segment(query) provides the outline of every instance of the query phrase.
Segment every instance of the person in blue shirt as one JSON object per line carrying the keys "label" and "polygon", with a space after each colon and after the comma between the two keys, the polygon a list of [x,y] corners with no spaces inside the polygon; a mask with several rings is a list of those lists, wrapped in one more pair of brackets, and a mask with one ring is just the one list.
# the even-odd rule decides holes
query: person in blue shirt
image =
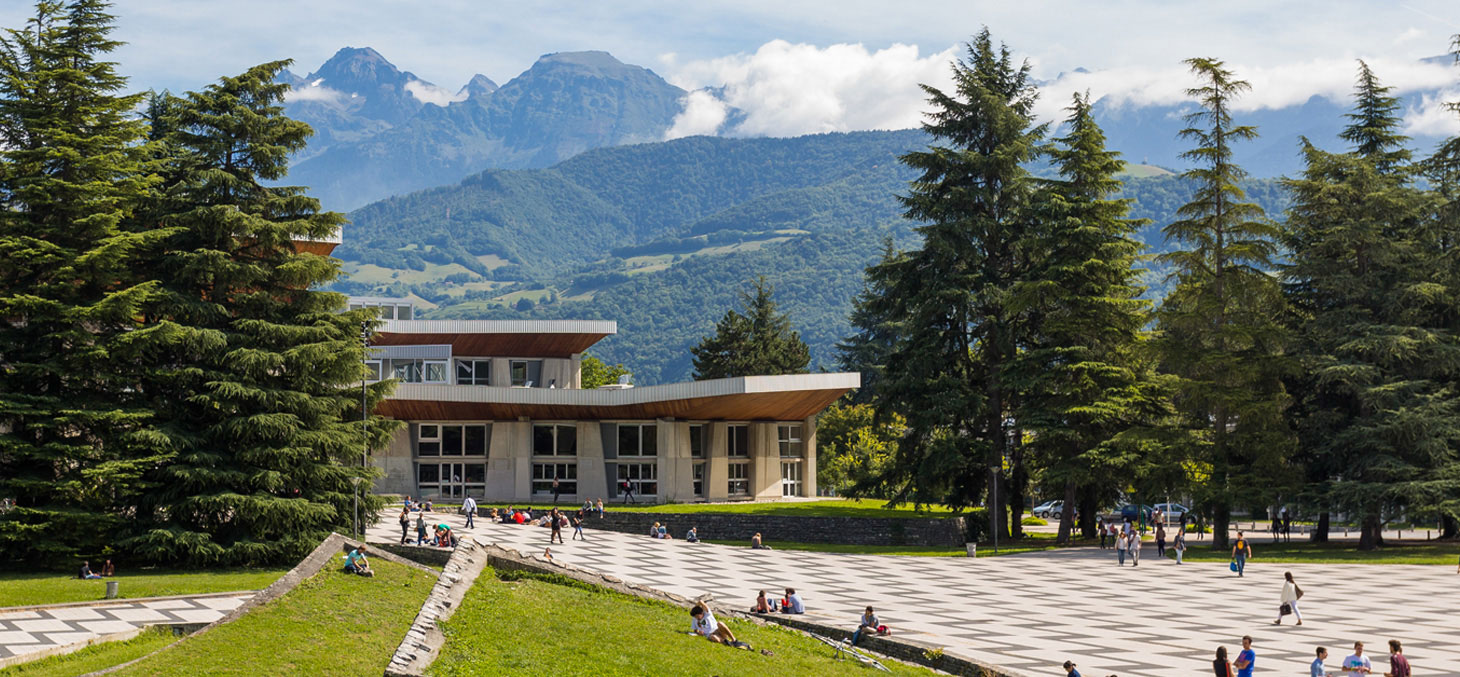
{"label": "person in blue shirt", "polygon": [[1328,654],[1326,648],[1320,646],[1316,648],[1316,659],[1310,665],[1310,677],[1329,677],[1329,673],[1326,672],[1324,662]]}
{"label": "person in blue shirt", "polygon": [[1067,672],[1067,677],[1081,677],[1080,673],[1077,671],[1075,663],[1068,660],[1064,662],[1063,667]]}
{"label": "person in blue shirt", "polygon": [[350,551],[346,558],[344,569],[347,572],[369,577],[373,577],[373,571],[370,570],[368,561],[365,554],[366,547],[362,545],[356,549]]}
{"label": "person in blue shirt", "polygon": [[801,614],[805,613],[803,603],[801,599],[794,589],[789,587],[784,590],[786,596],[782,603],[781,612],[784,613]]}
{"label": "person in blue shirt", "polygon": [[1242,638],[1242,645],[1243,649],[1239,654],[1233,666],[1237,669],[1237,677],[1253,677],[1255,665],[1255,653],[1252,648],[1252,639],[1249,635]]}

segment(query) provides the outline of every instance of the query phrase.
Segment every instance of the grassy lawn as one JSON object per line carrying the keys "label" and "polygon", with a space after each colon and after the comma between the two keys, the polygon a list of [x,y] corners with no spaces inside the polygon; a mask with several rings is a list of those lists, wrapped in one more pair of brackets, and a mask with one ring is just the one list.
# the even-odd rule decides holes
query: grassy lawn
{"label": "grassy lawn", "polygon": [[[642,503],[626,505],[605,501],[605,512],[638,512],[684,514],[750,514],[819,517],[918,518],[923,517],[951,517],[955,515],[945,506],[925,506],[923,511],[915,511],[911,504],[888,508],[879,500],[829,498],[825,500],[785,502],[682,503],[664,504]],[[535,511],[552,507],[550,502],[529,504],[515,503],[511,506],[519,508],[530,507]],[[479,513],[491,508],[507,508],[507,504],[497,503],[479,504]],[[582,503],[563,502],[558,504],[558,508],[575,511]],[[439,504],[444,511],[455,512],[460,503],[452,505]]]}
{"label": "grassy lawn", "polygon": [[[1355,541],[1344,541],[1321,544],[1295,540],[1287,543],[1270,543],[1259,537],[1250,539],[1253,555],[1251,562],[1301,563],[1395,564],[1454,565],[1460,562],[1460,542],[1390,541],[1390,545],[1379,550],[1366,552],[1357,550]],[[1200,542],[1189,542],[1189,547],[1184,557],[1184,561],[1229,561],[1230,550],[1216,551]]]}
{"label": "grassy lawn", "polygon": [[[512,581],[498,580],[488,569],[468,593],[456,614],[442,626],[447,640],[441,655],[427,672],[436,677],[462,677],[480,675],[745,675],[869,675],[882,673],[853,662],[833,660],[832,650],[813,639],[776,626],[760,626],[744,621],[719,619],[729,624],[737,638],[754,646],[754,652],[717,645],[687,633],[691,621],[685,609],[598,589],[529,578]],[[932,671],[884,660],[894,675],[933,675]],[[774,655],[761,655],[762,648]]]}
{"label": "grassy lawn", "polygon": [[113,579],[79,580],[73,574],[0,572],[0,607],[37,605],[102,600],[105,596],[105,580],[119,580],[119,596],[125,599],[264,589],[289,570],[283,569],[166,570],[122,571]]}
{"label": "grassy lawn", "polygon": [[69,654],[51,657],[0,670],[0,677],[73,677],[134,660],[177,641],[171,629],[159,628],[146,631],[130,640],[97,644]]}
{"label": "grassy lawn", "polygon": [[358,577],[330,567],[304,582],[282,598],[200,636],[182,640],[161,653],[115,674],[128,676],[191,677],[198,675],[358,675],[381,674],[434,584],[435,576],[410,567],[378,559],[371,561],[377,573],[374,578]]}

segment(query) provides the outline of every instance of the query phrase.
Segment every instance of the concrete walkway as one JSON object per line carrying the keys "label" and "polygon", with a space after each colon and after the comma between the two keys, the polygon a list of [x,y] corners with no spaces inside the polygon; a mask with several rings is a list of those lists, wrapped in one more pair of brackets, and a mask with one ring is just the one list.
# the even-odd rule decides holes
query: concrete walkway
{"label": "concrete walkway", "polygon": [[[1207,675],[1216,646],[1226,646],[1234,658],[1243,634],[1254,636],[1260,674],[1306,674],[1316,645],[1330,648],[1330,668],[1348,654],[1355,639],[1366,642],[1377,674],[1387,670],[1386,640],[1402,639],[1417,674],[1460,675],[1460,578],[1451,566],[1265,564],[1257,557],[1240,579],[1222,563],[1178,564],[1157,559],[1151,546],[1140,568],[1117,566],[1113,552],[1087,548],[978,559],[958,557],[895,557],[783,551],[761,551],[590,530],[586,541],[551,546],[555,559],[691,598],[709,592],[725,603],[748,608],[760,588],[777,597],[785,586],[795,587],[818,619],[852,629],[863,607],[871,603],[895,634],[945,646],[949,652],[1007,668],[1011,673],[1054,675],[1064,660],[1075,660],[1085,675]],[[548,529],[478,523],[466,535],[539,556],[548,545]],[[1306,594],[1301,605],[1306,624],[1273,626],[1284,571],[1292,571]],[[399,540],[398,526],[384,524],[371,529],[371,540]],[[436,514],[435,520],[460,525],[460,516]],[[689,525],[671,525],[677,535]]]}
{"label": "concrete walkway", "polygon": [[255,594],[248,592],[223,595],[152,599],[115,600],[86,605],[63,605],[14,610],[0,609],[0,660],[94,639],[100,636],[129,631],[148,625],[163,624],[206,624],[217,620]]}

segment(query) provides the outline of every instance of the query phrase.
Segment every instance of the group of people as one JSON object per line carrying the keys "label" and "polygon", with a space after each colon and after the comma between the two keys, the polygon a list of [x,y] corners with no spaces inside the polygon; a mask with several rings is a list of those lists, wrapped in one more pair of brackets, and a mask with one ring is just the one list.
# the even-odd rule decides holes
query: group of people
{"label": "group of people", "polygon": [[778,611],[782,613],[795,614],[805,613],[804,603],[793,587],[788,587],[783,590],[785,596],[774,602],[770,601],[765,590],[760,590],[754,606],[750,609],[750,613],[774,613]]}
{"label": "group of people", "polygon": [[[1098,528],[1101,538],[1101,549],[1113,546],[1117,551],[1118,565],[1123,566],[1128,557],[1134,567],[1139,565],[1144,530],[1137,528],[1128,517],[1119,527],[1113,523],[1102,523]],[[1154,540],[1158,557],[1165,559],[1167,548],[1167,535],[1164,523],[1156,522]],[[1187,547],[1185,527],[1183,522],[1172,544],[1177,564],[1181,564]]]}
{"label": "group of people", "polygon": [[[1373,670],[1370,658],[1364,654],[1364,642],[1354,642],[1354,653],[1343,659],[1337,670],[1330,670],[1325,663],[1328,657],[1327,648],[1319,646],[1315,650],[1316,657],[1310,665],[1310,677],[1362,677],[1372,674]],[[1215,677],[1253,677],[1257,659],[1256,654],[1252,647],[1253,639],[1245,635],[1242,639],[1242,650],[1234,661],[1229,661],[1226,647],[1218,647],[1212,664]],[[1411,677],[1411,667],[1403,652],[1401,642],[1397,640],[1388,640],[1390,670],[1383,673],[1384,677]]]}
{"label": "group of people", "polygon": [[81,564],[78,571],[78,579],[89,580],[96,579],[100,579],[104,577],[111,577],[115,575],[115,569],[111,559],[106,559],[99,572],[93,571],[89,565],[89,561],[84,560]]}

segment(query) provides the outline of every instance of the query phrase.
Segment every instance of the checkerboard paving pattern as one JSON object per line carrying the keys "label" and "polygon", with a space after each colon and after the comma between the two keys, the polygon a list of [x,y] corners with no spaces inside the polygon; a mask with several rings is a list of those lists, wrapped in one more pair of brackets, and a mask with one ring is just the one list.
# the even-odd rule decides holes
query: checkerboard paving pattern
{"label": "checkerboard paving pattern", "polygon": [[101,635],[127,631],[144,625],[178,623],[211,623],[245,602],[254,592],[235,596],[204,597],[158,600],[139,599],[131,601],[100,603],[96,605],[44,608],[10,612],[0,609],[0,660],[91,639]]}
{"label": "checkerboard paving pattern", "polygon": [[[896,635],[945,646],[947,651],[1025,674],[1061,674],[1061,662],[1074,659],[1084,675],[1208,675],[1215,648],[1224,644],[1234,659],[1243,634],[1253,635],[1259,674],[1306,675],[1317,645],[1329,647],[1329,667],[1337,665],[1357,640],[1364,641],[1378,674],[1388,669],[1387,639],[1401,639],[1417,675],[1460,675],[1460,576],[1449,566],[1263,564],[1260,548],[1241,579],[1219,563],[1182,564],[1156,558],[1148,546],[1140,567],[1118,566],[1113,551],[1085,548],[987,558],[878,556],[763,550],[650,539],[644,536],[590,530],[587,540],[551,546],[554,559],[689,597],[711,592],[720,602],[749,608],[759,589],[777,598],[788,585],[797,589],[815,619],[852,630],[864,606],[871,604]],[[539,557],[548,545],[548,529],[490,524],[480,519],[469,535]],[[1284,571],[1291,571],[1306,594],[1300,605],[1306,623],[1298,628],[1290,615],[1282,626],[1274,626]]]}

